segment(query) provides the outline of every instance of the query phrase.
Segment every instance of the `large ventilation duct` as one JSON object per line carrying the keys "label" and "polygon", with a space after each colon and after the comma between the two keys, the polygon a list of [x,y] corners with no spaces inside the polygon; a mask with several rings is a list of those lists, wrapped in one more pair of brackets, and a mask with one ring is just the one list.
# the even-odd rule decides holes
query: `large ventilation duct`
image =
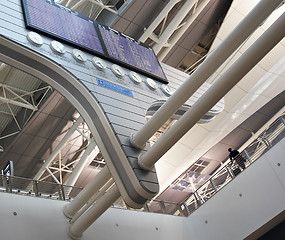
{"label": "large ventilation duct", "polygon": [[213,85],[177,122],[177,123],[162,136],[160,137],[149,151],[139,156],[139,165],[144,169],[148,170],[152,169],[154,164],[187,132],[193,127],[206,112],[210,109],[232,88],[280,41],[282,40],[285,35],[285,12],[250,48],[235,62]]}
{"label": "large ventilation duct", "polygon": [[144,148],[145,144],[154,134],[193,94],[222,64],[249,36],[278,6],[283,0],[276,0],[268,1],[262,0],[255,7],[243,20],[228,36],[207,58],[197,69],[178,89],[154,115],[139,131],[131,135],[130,140],[133,146],[139,149]]}

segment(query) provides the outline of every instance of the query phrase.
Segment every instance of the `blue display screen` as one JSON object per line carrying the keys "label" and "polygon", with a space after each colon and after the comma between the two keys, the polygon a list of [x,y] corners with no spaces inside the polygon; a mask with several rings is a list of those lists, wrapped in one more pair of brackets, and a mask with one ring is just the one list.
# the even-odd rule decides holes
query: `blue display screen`
{"label": "blue display screen", "polygon": [[63,6],[58,4],[51,0],[22,0],[26,24],[27,28],[31,29],[67,43],[98,56],[119,64],[132,70],[139,72],[164,83],[168,83],[164,73],[152,49],[144,46],[130,38],[99,23]]}
{"label": "blue display screen", "polygon": [[104,52],[93,22],[78,16],[75,12],[43,0],[25,0],[27,8],[27,22],[28,26],[36,28],[36,30],[42,30],[46,33],[50,33],[51,35],[56,36],[61,39],[91,50],[104,54]]}
{"label": "blue display screen", "polygon": [[161,78],[166,78],[159,63],[152,49],[142,46],[132,39],[121,35],[120,33],[109,28],[105,26],[99,25],[98,26],[107,50],[109,56],[120,61],[128,64],[132,64],[136,68],[148,72]]}

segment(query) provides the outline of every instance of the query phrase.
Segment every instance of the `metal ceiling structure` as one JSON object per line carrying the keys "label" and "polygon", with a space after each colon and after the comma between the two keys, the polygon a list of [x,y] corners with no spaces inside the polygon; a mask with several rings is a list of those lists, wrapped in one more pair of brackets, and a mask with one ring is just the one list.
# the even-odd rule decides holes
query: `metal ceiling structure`
{"label": "metal ceiling structure", "polygon": [[183,71],[203,57],[207,53],[228,10],[232,1],[231,0],[189,1],[173,0],[169,1],[157,0],[154,1],[148,0],[142,1],[131,1],[111,24],[112,27],[123,33],[141,41],[152,47],[158,55],[159,60],[167,64]]}
{"label": "metal ceiling structure", "polygon": [[75,0],[63,0],[61,1],[56,1],[59,3],[63,5],[88,17],[92,19],[97,19],[102,12],[104,10],[114,14],[117,15],[118,13],[117,9],[118,5],[114,4],[107,0],[79,0],[73,1]]}
{"label": "metal ceiling structure", "polygon": [[[33,113],[37,111],[41,103],[51,88],[47,86],[41,87],[41,81],[23,72],[13,68],[1,62],[0,69],[1,73],[0,80],[0,122],[0,127],[1,139],[9,137],[20,132],[25,125],[29,120]],[[9,132],[5,134],[2,134],[3,132],[12,122],[18,127],[14,132]],[[17,115],[21,109],[25,109],[25,119],[18,120]]]}

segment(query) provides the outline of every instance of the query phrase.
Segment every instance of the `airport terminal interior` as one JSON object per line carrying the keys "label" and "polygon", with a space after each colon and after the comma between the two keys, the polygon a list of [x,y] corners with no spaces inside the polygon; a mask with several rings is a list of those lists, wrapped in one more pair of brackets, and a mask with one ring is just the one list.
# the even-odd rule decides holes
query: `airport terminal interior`
{"label": "airport terminal interior", "polygon": [[[222,193],[222,186],[226,188],[243,178],[258,161],[277,146],[280,140],[284,152],[285,118],[285,47],[284,30],[259,60],[245,58],[261,45],[255,43],[270,45],[263,41],[273,25],[284,24],[285,2],[274,0],[272,9],[261,15],[269,0],[46,0],[6,0],[1,2],[0,19],[1,52],[0,57],[0,164],[2,171],[1,195],[13,193],[28,199],[41,197],[48,201],[71,203],[90,186],[98,191],[93,193],[69,220],[70,227],[63,231],[66,237],[57,239],[88,239],[137,239],[127,234],[112,229],[109,236],[105,226],[112,215],[117,217],[121,214],[110,212],[109,207],[124,211],[123,216],[133,211],[150,212],[159,216],[163,213],[178,218],[169,220],[174,229],[173,235],[157,234],[159,227],[149,235],[149,239],[170,239],[179,232],[177,239],[192,239],[187,237],[187,225],[180,219],[198,215],[210,201]],[[104,41],[103,50],[94,51],[91,46],[58,35],[72,25],[62,18],[48,21],[44,19],[57,11],[82,20],[87,25],[92,23],[100,34],[100,42]],[[280,239],[284,236],[285,205],[281,210],[243,234],[218,239]],[[146,70],[127,62],[122,56],[112,58],[111,53],[124,51],[125,41],[141,47],[157,59]],[[170,116],[154,130],[141,149],[132,143],[132,137],[139,139],[138,133],[148,124],[159,122],[162,107]],[[237,149],[245,160],[246,169],[242,169],[236,174],[234,170],[240,167],[229,159],[229,148]],[[63,80],[45,80],[57,75],[70,76],[84,86],[83,90],[74,83],[70,88]],[[133,175],[118,171],[130,164],[138,180],[131,184],[126,183],[124,174],[129,175],[132,182]],[[183,96],[186,100],[174,109],[170,99],[180,98],[177,93],[187,88]],[[39,62],[49,70],[40,72],[44,67],[35,68],[31,59],[28,64],[22,55]],[[17,47],[19,54],[6,54],[9,41]],[[240,78],[236,72],[244,72],[237,67],[247,61],[250,66]],[[146,160],[156,158],[155,164],[144,168],[141,159]],[[47,4],[43,22],[36,12],[41,11],[41,4]],[[89,223],[83,219],[85,215],[91,214],[101,212]],[[242,24],[251,18],[247,27],[252,30],[237,32]],[[116,51],[108,41],[114,42],[113,35],[119,38]],[[112,137],[104,137],[100,127],[112,132]],[[74,25],[73,32],[79,31],[78,36],[89,29],[80,29]],[[158,75],[152,72],[156,63],[160,71]],[[92,238],[93,231],[99,231],[102,236]],[[125,158],[127,162],[117,166],[115,162]],[[100,226],[92,230],[92,223],[98,221]],[[99,206],[110,199],[110,203],[99,210]],[[230,42],[231,34],[237,34],[237,39]],[[197,234],[193,239],[206,239],[206,233],[199,238]],[[23,239],[38,239],[27,234]],[[98,108],[96,115],[87,111]],[[129,58],[137,50],[130,49]],[[171,142],[165,148],[162,141]],[[121,146],[110,150],[110,145]],[[107,57],[102,55],[111,49]],[[86,34],[82,41],[91,37]],[[139,216],[134,216],[137,225]],[[135,234],[135,228],[128,233]]]}

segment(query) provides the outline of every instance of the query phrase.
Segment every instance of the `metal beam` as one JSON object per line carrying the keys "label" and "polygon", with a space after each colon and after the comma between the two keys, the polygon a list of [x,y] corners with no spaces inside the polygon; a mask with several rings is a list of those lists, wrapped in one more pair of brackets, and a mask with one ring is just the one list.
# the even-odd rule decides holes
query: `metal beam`
{"label": "metal beam", "polygon": [[[31,97],[33,93],[34,92],[30,92],[18,89],[8,86],[10,85],[1,84],[0,82],[0,88],[2,88],[3,94],[3,96],[0,96],[0,102],[7,103],[5,104],[10,104],[25,108],[30,109],[33,111],[37,111],[38,109],[38,107],[30,103],[25,99],[23,97],[27,96]],[[8,96],[9,94],[9,98]]]}
{"label": "metal beam", "polygon": [[[72,173],[69,177],[67,182],[66,185],[71,186],[73,186],[76,182],[82,171],[89,159],[89,157],[92,151],[95,150],[96,144],[93,139],[89,144],[85,151],[84,152],[81,158],[72,172]],[[97,147],[97,152],[99,152],[99,150]]]}
{"label": "metal beam", "polygon": [[62,183],[58,181],[58,180],[50,170],[49,168],[46,168],[46,170],[49,174],[54,180],[57,184],[61,184]]}
{"label": "metal beam", "polygon": [[78,1],[75,5],[70,8],[73,10],[78,10],[76,9],[88,0],[81,0],[79,1]]}
{"label": "metal beam", "polygon": [[168,3],[155,19],[154,19],[150,25],[145,31],[141,37],[140,36],[139,41],[144,42],[151,36],[156,28],[160,23],[163,19],[165,19],[170,11],[177,3],[181,1],[182,0],[172,0],[168,2]]}
{"label": "metal beam", "polygon": [[186,22],[180,29],[175,32],[174,36],[168,41],[168,45],[164,45],[164,47],[158,54],[158,60],[161,61],[163,60],[172,48],[176,43],[182,36],[189,27],[193,22],[206,6],[209,2],[211,0],[203,0],[197,7],[195,10],[195,11],[189,18]]}
{"label": "metal beam", "polygon": [[88,0],[92,3],[93,3],[98,6],[102,9],[105,9],[115,14],[118,14],[118,12],[110,7],[112,6],[110,5],[105,5],[101,2],[99,2],[95,0]]}
{"label": "metal beam", "polygon": [[163,32],[159,37],[159,43],[156,43],[153,47],[154,52],[157,54],[159,53],[159,52],[164,46],[167,42],[167,41],[174,32],[175,31],[176,31],[178,27],[181,23],[182,21],[197,2],[197,0],[187,0],[183,5],[179,11],[174,17],[168,25]]}
{"label": "metal beam", "polygon": [[76,130],[79,125],[83,122],[83,118],[81,117],[79,117],[76,121],[63,138],[49,157],[44,163],[40,169],[37,173],[34,178],[34,180],[39,180],[40,178],[48,167],[49,167],[54,159],[58,154],[68,141],[69,139]]}
{"label": "metal beam", "polygon": [[36,111],[39,109],[35,106],[34,106],[31,104],[27,102],[26,103],[22,102],[7,98],[8,97],[0,97],[0,102],[7,103],[5,104],[10,104],[14,105],[28,109],[31,109],[32,111]]}

